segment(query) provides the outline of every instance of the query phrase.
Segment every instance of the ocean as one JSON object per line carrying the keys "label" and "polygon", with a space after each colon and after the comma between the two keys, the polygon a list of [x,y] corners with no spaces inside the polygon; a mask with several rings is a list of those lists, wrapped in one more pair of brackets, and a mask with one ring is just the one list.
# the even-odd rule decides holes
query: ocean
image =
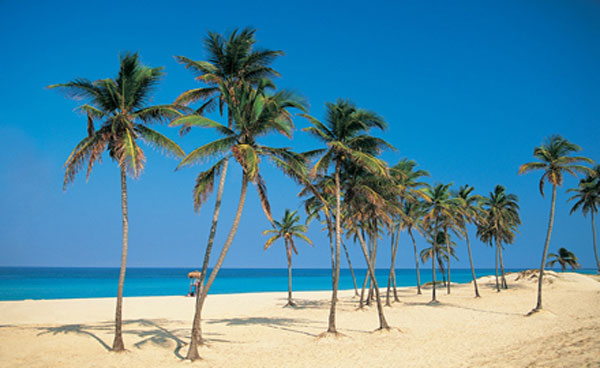
{"label": "ocean", "polygon": [[[118,268],[43,268],[21,267],[0,267],[0,300],[51,299],[114,297],[117,295]],[[128,268],[124,288],[124,296],[153,296],[186,295],[189,290],[190,280],[186,277],[192,268]],[[222,294],[256,292],[287,291],[287,269],[234,269],[221,269],[210,291],[211,294]],[[306,291],[331,290],[331,269],[293,269],[293,291]],[[416,286],[416,275],[414,269],[396,269],[397,286]],[[453,269],[451,273],[452,281],[462,283],[471,281],[471,269]],[[353,285],[350,270],[341,269],[340,289],[352,289]],[[386,287],[389,270],[378,269],[376,275],[380,287]],[[431,281],[431,269],[421,269],[421,283]],[[359,289],[366,273],[365,269],[355,269]],[[495,274],[495,269],[476,269],[477,277]],[[595,274],[595,269],[584,269],[577,272]],[[507,272],[521,271],[521,269],[506,269]],[[442,279],[438,272],[437,279]]]}

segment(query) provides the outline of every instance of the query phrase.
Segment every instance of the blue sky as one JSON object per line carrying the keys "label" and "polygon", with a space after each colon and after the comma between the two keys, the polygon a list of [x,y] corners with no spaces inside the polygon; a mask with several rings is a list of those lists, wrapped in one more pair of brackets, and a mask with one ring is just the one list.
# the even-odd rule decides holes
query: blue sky
{"label": "blue sky", "polygon": [[[498,183],[519,196],[523,224],[514,244],[506,247],[506,267],[538,267],[548,219],[549,199],[538,194],[539,173],[517,177],[518,165],[532,160],[532,149],[550,134],[560,134],[583,147],[582,154],[600,161],[600,46],[600,4],[596,1],[555,1],[449,2],[445,1],[295,2],[152,2],[135,3],[124,1],[80,2],[4,1],[0,3],[0,42],[3,46],[0,79],[0,135],[2,139],[0,158],[0,266],[119,266],[121,242],[121,223],[118,168],[108,157],[95,169],[87,183],[82,175],[64,193],[62,189],[63,163],[74,146],[85,134],[85,118],[72,110],[79,104],[44,86],[83,77],[94,79],[113,77],[117,73],[119,53],[138,50],[145,65],[165,67],[166,74],[154,95],[153,103],[169,103],[183,91],[198,86],[191,74],[173,60],[175,54],[203,60],[202,39],[208,30],[224,33],[246,26],[257,27],[258,46],[286,51],[274,66],[282,74],[277,86],[292,89],[309,99],[312,115],[322,119],[324,103],[342,97],[381,114],[389,123],[389,129],[383,136],[399,150],[383,155],[391,164],[407,156],[432,173],[431,183],[471,184],[484,196]],[[192,211],[191,190],[200,166],[174,172],[177,161],[147,150],[147,166],[141,178],[129,183],[130,242],[129,267],[196,267],[200,266],[213,204],[212,199],[198,215]],[[282,243],[263,253],[261,231],[269,226],[261,211],[255,189],[251,188],[238,234],[224,267],[286,267]],[[550,251],[566,246],[578,255],[584,267],[594,267],[590,221],[579,213],[570,216],[565,190],[576,185],[577,179],[568,178],[558,195],[556,220]],[[281,216],[285,208],[298,208],[297,187],[265,162],[263,167],[275,218]],[[309,228],[315,247],[300,245],[300,255],[293,260],[296,267],[329,267],[329,250],[325,234],[316,223]],[[223,244],[239,196],[240,168],[233,165],[228,178],[216,245]],[[176,129],[156,128],[177,141],[186,152],[214,138],[209,132],[198,131],[179,139]],[[280,137],[265,142],[306,151],[320,144],[298,129],[292,141]],[[473,239],[473,249],[476,267],[493,267],[493,250]],[[398,267],[413,267],[413,258],[407,236],[402,234]],[[378,256],[378,268],[389,265],[389,240],[383,240]],[[469,267],[466,249],[461,242],[457,267]],[[358,247],[350,245],[353,263],[364,266]],[[300,117],[295,122],[299,129],[308,125]],[[426,242],[418,237],[419,248]]]}

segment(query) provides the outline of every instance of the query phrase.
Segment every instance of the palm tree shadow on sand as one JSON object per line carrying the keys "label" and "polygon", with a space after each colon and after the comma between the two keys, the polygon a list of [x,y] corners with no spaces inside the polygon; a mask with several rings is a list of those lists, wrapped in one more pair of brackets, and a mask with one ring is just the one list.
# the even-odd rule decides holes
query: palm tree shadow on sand
{"label": "palm tree shadow on sand", "polygon": [[[189,332],[187,328],[173,328],[165,327],[174,322],[162,319],[151,320],[147,319],[125,320],[123,324],[130,327],[123,330],[124,334],[137,336],[140,340],[132,345],[140,350],[145,344],[153,344],[161,346],[165,348],[170,348],[174,342],[173,354],[179,359],[184,360],[181,350],[188,344],[183,339],[189,339]],[[98,324],[72,324],[48,327],[35,327],[40,331],[37,336],[51,334],[55,335],[60,334],[76,334],[90,337],[100,344],[106,351],[111,351],[111,347],[98,335],[103,334],[111,335],[114,328],[114,322],[106,322]],[[208,337],[208,341],[228,342],[230,341]],[[216,333],[209,333],[206,335],[220,335]],[[133,329],[136,325],[139,329]]]}
{"label": "palm tree shadow on sand", "polygon": [[[303,328],[322,329],[321,324],[315,321],[306,319],[290,318],[253,317],[248,317],[244,318],[217,319],[207,320],[206,323],[211,324],[224,324],[228,326],[241,326],[258,325],[262,326],[294,333],[301,334],[313,337],[317,337],[317,333],[312,333],[304,331],[298,328]],[[319,326],[310,326],[315,324]]]}

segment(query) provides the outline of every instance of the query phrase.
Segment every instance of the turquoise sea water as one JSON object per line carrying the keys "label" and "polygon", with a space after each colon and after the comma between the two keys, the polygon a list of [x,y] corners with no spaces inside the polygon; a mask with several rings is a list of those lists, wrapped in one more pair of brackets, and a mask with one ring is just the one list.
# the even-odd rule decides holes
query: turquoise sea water
{"label": "turquoise sea water", "polygon": [[[116,297],[119,268],[50,268],[0,267],[0,300],[49,299],[107,297]],[[189,289],[189,280],[186,275],[193,269],[185,268],[128,268],[124,289],[124,296],[186,295]],[[287,291],[287,269],[222,269],[211,289],[210,294],[218,294],[275,291]],[[331,290],[331,269],[293,269],[293,290],[298,291]],[[416,277],[414,269],[397,269],[396,276],[398,286],[416,286]],[[470,269],[452,269],[452,281],[461,283],[471,281]],[[350,270],[341,269],[340,289],[352,289],[353,285]],[[379,269],[376,273],[380,287],[386,287],[389,270]],[[431,280],[431,269],[421,269],[421,279],[423,283]],[[477,269],[477,277],[494,274],[494,269]],[[360,269],[355,272],[360,289],[366,270]],[[594,274],[595,270],[578,270],[584,273]],[[506,269],[507,272],[521,271],[519,269]],[[437,278],[441,280],[439,273]]]}

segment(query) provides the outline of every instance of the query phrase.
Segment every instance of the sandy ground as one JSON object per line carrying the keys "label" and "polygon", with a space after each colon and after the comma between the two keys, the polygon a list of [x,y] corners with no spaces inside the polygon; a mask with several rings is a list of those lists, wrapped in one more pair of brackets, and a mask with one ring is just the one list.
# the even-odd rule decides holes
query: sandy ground
{"label": "sandy ground", "polygon": [[385,308],[386,318],[394,330],[387,332],[373,332],[378,326],[376,306],[359,311],[352,291],[341,291],[337,323],[343,338],[316,338],[327,326],[329,292],[295,292],[298,308],[284,308],[286,293],[262,293],[210,296],[205,307],[204,333],[210,344],[200,349],[203,360],[192,363],[182,359],[186,352],[193,312],[193,297],[146,297],[126,298],[124,304],[124,338],[128,351],[124,353],[108,352],[112,339],[114,298],[0,302],[0,367],[7,367],[222,367],[546,367],[600,367],[600,283],[598,278],[571,273],[548,276],[544,294],[545,310],[528,317],[524,316],[535,304],[536,281],[509,275],[509,290],[498,293],[493,289],[492,277],[480,279],[482,298],[474,299],[472,284],[456,285],[448,296],[444,289],[437,289],[441,305],[429,307],[430,289],[417,296],[414,288],[403,288],[399,291],[401,302]]}

